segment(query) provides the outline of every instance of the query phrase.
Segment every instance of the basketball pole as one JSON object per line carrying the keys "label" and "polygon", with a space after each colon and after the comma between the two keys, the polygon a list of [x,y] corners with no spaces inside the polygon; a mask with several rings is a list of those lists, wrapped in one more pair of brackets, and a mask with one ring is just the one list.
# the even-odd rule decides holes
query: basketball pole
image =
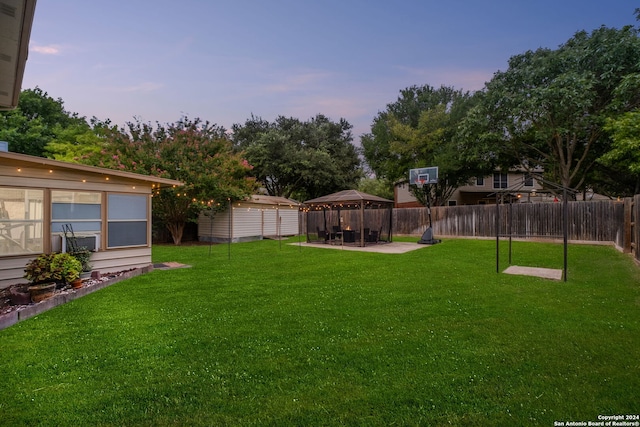
{"label": "basketball pole", "polygon": [[431,197],[430,185],[432,184],[426,184],[426,187],[423,181],[422,187],[423,185],[423,189],[425,196],[427,210],[429,222],[429,228],[432,228],[432,224],[431,205],[430,199],[431,199],[430,195]]}

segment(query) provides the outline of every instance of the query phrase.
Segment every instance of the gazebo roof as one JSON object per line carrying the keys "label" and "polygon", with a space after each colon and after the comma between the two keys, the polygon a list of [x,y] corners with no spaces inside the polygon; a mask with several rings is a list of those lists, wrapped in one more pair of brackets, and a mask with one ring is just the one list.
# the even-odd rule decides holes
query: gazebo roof
{"label": "gazebo roof", "polygon": [[355,190],[344,190],[339,192],[306,201],[303,203],[310,206],[344,204],[349,203],[370,203],[384,205],[393,205],[394,201]]}

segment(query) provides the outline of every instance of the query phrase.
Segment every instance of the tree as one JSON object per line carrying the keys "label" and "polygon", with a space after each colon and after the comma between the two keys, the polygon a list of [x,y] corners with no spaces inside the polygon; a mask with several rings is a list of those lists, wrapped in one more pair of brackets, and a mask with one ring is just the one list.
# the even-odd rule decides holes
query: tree
{"label": "tree", "polygon": [[83,163],[178,180],[186,184],[181,187],[163,189],[155,192],[153,199],[154,214],[169,230],[175,244],[180,244],[186,222],[196,220],[199,212],[209,209],[225,208],[227,200],[238,200],[249,196],[255,189],[255,180],[248,176],[251,167],[240,153],[235,153],[224,128],[198,119],[193,120],[183,117],[177,123],[165,125],[136,122],[130,122],[122,129],[110,128],[106,130],[104,149],[98,154],[90,154],[81,159]]}
{"label": "tree", "polygon": [[608,119],[605,125],[604,130],[610,134],[613,141],[611,150],[598,160],[605,166],[619,172],[616,179],[609,183],[611,189],[620,195],[629,196],[636,194],[640,194],[640,110],[635,110],[626,113],[617,118],[612,118]]}
{"label": "tree", "polygon": [[[437,165],[439,169],[439,183],[429,187],[434,204],[444,204],[456,188],[467,183],[473,177],[484,174],[486,165],[476,161],[467,161],[456,138],[458,124],[475,101],[473,95],[448,87],[436,88],[426,85],[421,87],[413,86],[402,91],[400,96],[396,102],[387,106],[387,110],[378,114],[372,126],[372,132],[362,137],[363,154],[376,176],[392,182],[407,178],[410,169]],[[421,202],[425,203],[425,192],[411,187],[412,194]]]}
{"label": "tree", "polygon": [[108,120],[104,122],[100,121],[94,117],[91,120],[91,124],[84,122],[71,125],[65,128],[56,129],[53,139],[46,143],[44,149],[44,153],[47,157],[63,161],[76,162],[83,158],[93,155],[99,154],[104,148],[106,134],[115,128]]}
{"label": "tree", "polygon": [[75,113],[69,113],[64,108],[62,99],[55,100],[39,88],[22,90],[18,106],[13,110],[0,112],[0,140],[8,141],[10,151],[42,157],[45,157],[45,146],[61,132],[70,127],[78,127],[87,126],[86,120]]}
{"label": "tree", "polygon": [[602,27],[589,34],[581,30],[556,50],[540,49],[511,57],[507,71],[497,72],[486,86],[480,105],[468,115],[463,127],[468,147],[477,144],[485,150],[478,155],[502,160],[511,159],[511,164],[531,168],[541,165],[550,179],[572,189],[583,189],[594,177],[593,170],[597,159],[609,149],[611,141],[602,128],[608,116],[619,113],[624,103],[620,103],[620,86],[628,76],[640,71],[640,43],[636,30],[631,27],[616,29]]}
{"label": "tree", "polygon": [[384,198],[386,199],[393,200],[394,198],[393,184],[383,179],[375,178],[364,178],[360,180],[357,189],[362,192]]}
{"label": "tree", "polygon": [[294,198],[305,200],[348,188],[355,188],[362,173],[357,152],[352,144],[351,125],[343,118],[337,123],[320,114],[304,123],[297,119],[280,116],[272,123],[253,116],[242,125],[237,124],[233,126],[233,139],[236,150],[243,150],[248,160],[253,166],[252,174],[259,180],[270,195]]}

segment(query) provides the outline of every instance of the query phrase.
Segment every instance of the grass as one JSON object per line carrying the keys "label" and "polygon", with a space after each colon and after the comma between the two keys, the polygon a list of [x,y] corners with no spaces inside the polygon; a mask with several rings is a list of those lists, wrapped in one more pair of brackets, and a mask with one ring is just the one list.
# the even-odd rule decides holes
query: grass
{"label": "grass", "polygon": [[[569,246],[568,283],[495,273],[495,242],[446,239],[443,243],[398,256],[298,247],[271,241],[233,244],[229,260],[227,245],[190,247],[154,246],[154,262],[175,261],[190,264],[193,268],[158,271],[128,280],[0,331],[0,379],[0,425],[102,426],[219,425],[553,425],[554,421],[596,421],[599,414],[634,414],[640,412],[640,271],[627,256],[603,246]],[[514,242],[515,264],[554,268],[562,268],[561,245]]]}

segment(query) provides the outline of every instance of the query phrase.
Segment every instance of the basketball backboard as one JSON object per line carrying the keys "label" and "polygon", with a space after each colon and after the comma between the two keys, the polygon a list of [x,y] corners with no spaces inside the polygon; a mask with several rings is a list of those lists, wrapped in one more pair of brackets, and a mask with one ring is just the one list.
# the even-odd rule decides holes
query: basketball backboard
{"label": "basketball backboard", "polygon": [[409,184],[414,185],[421,186],[425,184],[438,184],[438,167],[426,167],[422,168],[410,169],[409,176]]}

